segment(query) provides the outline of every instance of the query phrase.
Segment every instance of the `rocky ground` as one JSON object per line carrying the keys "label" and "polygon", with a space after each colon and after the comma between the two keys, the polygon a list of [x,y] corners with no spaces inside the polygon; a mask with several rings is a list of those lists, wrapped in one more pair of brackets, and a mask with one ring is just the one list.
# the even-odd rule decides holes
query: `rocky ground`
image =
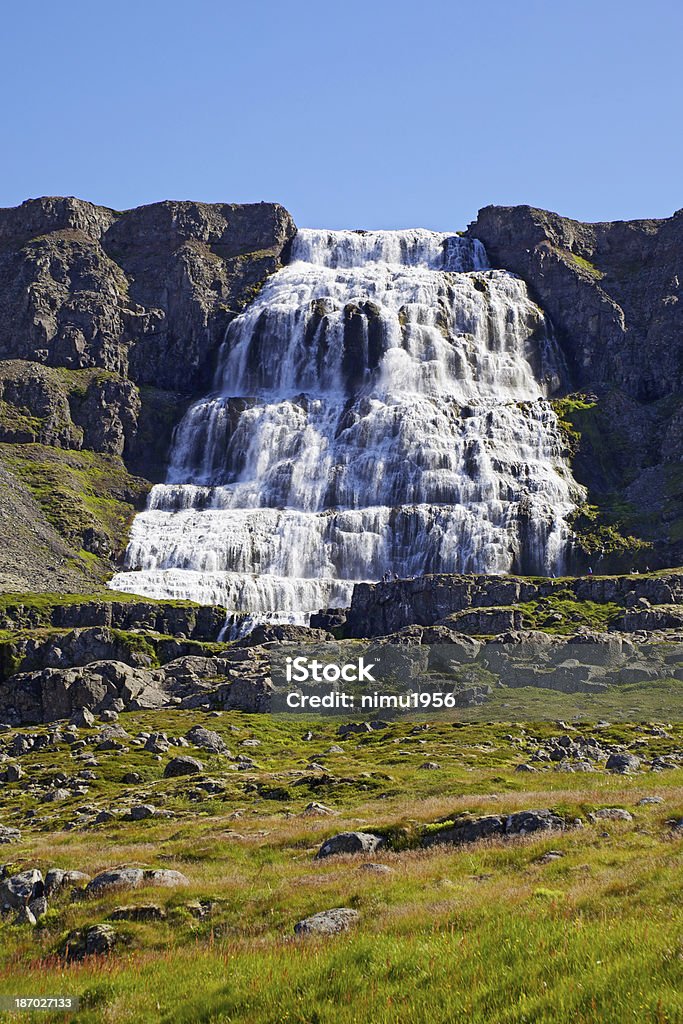
{"label": "rocky ground", "polygon": [[[450,692],[456,709],[486,708],[489,714],[500,716],[513,691],[535,704],[543,690],[568,696],[559,713],[574,717],[580,705],[570,703],[579,695],[592,698],[596,715],[621,714],[623,705],[648,713],[657,700],[673,716],[681,706],[679,684],[683,678],[683,633],[682,576],[674,571],[646,575],[552,579],[435,576],[356,586],[350,609],[319,613],[312,626],[259,626],[237,641],[222,640],[226,611],[179,602],[151,602],[110,592],[106,598],[50,595],[5,595],[0,602],[0,718],[12,725],[54,722],[84,708],[97,713],[172,708],[257,712],[281,710],[288,689],[283,673],[285,656],[301,653],[345,662],[362,656],[381,665],[380,681],[388,692],[416,690]],[[300,692],[321,693],[326,687],[311,682]]]}
{"label": "rocky ground", "polygon": [[[388,1024],[400,999],[402,1019],[441,1020],[448,1004],[453,1021],[520,1021],[519,991],[534,999],[534,1021],[556,1020],[558,999],[580,1020],[626,1019],[631,999],[641,998],[640,1020],[675,1018],[680,1002],[681,958],[665,959],[680,930],[678,903],[665,895],[677,891],[683,826],[683,732],[678,724],[549,723],[496,725],[405,721],[368,726],[337,720],[181,710],[75,715],[51,726],[5,731],[0,738],[0,839],[4,853],[0,884],[0,990],[81,996],[79,1015],[42,1015],[43,1020],[239,1020],[353,1021],[362,1005],[364,1015]],[[342,966],[351,1003],[325,985]],[[566,988],[570,964],[581,965],[581,984]],[[622,950],[637,945],[625,969]],[[640,991],[642,973],[649,972],[652,985]],[[600,985],[601,960],[611,983]]]}
{"label": "rocky ground", "polygon": [[[82,1000],[77,1013],[42,1014],[42,1020],[139,1021],[349,1022],[365,1018],[393,1024],[399,1004],[401,1020],[555,1024],[559,1005],[576,1021],[625,1020],[674,1020],[682,1011],[683,974],[676,951],[683,926],[677,899],[683,829],[683,642],[678,616],[682,576],[674,573],[552,580],[443,576],[358,587],[352,609],[323,612],[313,627],[259,626],[241,640],[221,640],[225,610],[118,595],[4,594],[0,607],[0,993],[65,994]],[[279,665],[288,651],[346,658],[361,651],[388,659],[390,690],[449,690],[458,700],[448,713],[333,714],[317,718],[285,710]]]}

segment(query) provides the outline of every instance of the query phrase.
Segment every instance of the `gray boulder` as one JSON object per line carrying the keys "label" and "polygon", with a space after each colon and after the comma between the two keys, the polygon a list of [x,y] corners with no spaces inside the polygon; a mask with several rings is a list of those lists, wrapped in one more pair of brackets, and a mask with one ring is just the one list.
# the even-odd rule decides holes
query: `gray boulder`
{"label": "gray boulder", "polygon": [[37,920],[30,907],[26,905],[22,905],[15,916],[14,921],[15,925],[28,925],[33,927],[37,924]]}
{"label": "gray boulder", "polygon": [[360,916],[357,911],[349,908],[336,908],[320,912],[298,922],[293,929],[297,935],[331,935],[346,931],[359,920]]}
{"label": "gray boulder", "polygon": [[21,834],[19,830],[13,827],[0,824],[0,844],[4,844],[21,841]]}
{"label": "gray boulder", "polygon": [[522,811],[508,816],[505,823],[505,835],[524,835],[538,831],[559,830],[565,829],[566,825],[564,819],[547,809],[540,810]]}
{"label": "gray boulder", "polygon": [[109,920],[146,921],[165,920],[167,916],[166,911],[157,904],[145,904],[126,907],[119,907],[114,909],[108,916]]}
{"label": "gray boulder", "polygon": [[95,723],[95,717],[88,708],[83,707],[76,710],[72,715],[70,719],[70,724],[77,726],[79,728],[92,728]]}
{"label": "gray boulder", "polygon": [[452,844],[457,845],[475,842],[489,838],[504,835],[504,817],[497,815],[488,815],[475,818],[464,816],[453,825],[431,833],[423,838],[422,845],[426,847],[441,844]]}
{"label": "gray boulder", "polygon": [[182,872],[172,869],[152,869],[144,871],[144,880],[145,884],[151,885],[159,887],[174,888],[180,886],[190,885],[190,880]]}
{"label": "gray boulder", "polygon": [[0,884],[0,908],[13,908],[17,909],[28,905],[31,901],[44,895],[44,885],[42,873],[36,869],[29,869],[4,879]]}
{"label": "gray boulder", "polygon": [[640,758],[635,755],[624,752],[611,754],[608,759],[606,765],[607,770],[617,773],[624,774],[630,772],[637,772],[640,768],[641,763]]}
{"label": "gray boulder", "polygon": [[316,856],[319,859],[334,855],[343,854],[372,853],[384,843],[383,838],[374,834],[359,832],[342,832],[325,841],[320,848]]}
{"label": "gray boulder", "polygon": [[139,887],[144,883],[145,874],[142,869],[130,867],[123,867],[102,872],[94,877],[87,885],[85,892],[87,897],[98,897],[113,891],[131,890]]}
{"label": "gray boulder", "polygon": [[623,808],[615,807],[598,809],[588,816],[593,820],[613,820],[632,821],[633,817],[629,811]]}
{"label": "gray boulder", "polygon": [[166,766],[163,773],[165,778],[169,778],[200,773],[203,771],[203,764],[197,759],[187,755],[178,755],[170,760]]}
{"label": "gray boulder", "polygon": [[134,805],[131,809],[127,819],[133,821],[138,821],[148,819],[154,817],[157,813],[156,808],[152,805]]}
{"label": "gray boulder", "polygon": [[84,940],[84,951],[85,955],[105,955],[111,952],[117,942],[118,938],[117,934],[114,928],[106,924],[99,924],[88,928],[85,933]]}
{"label": "gray boulder", "polygon": [[83,872],[75,870],[64,870],[57,868],[52,868],[47,873],[45,877],[45,894],[49,897],[70,886],[82,886],[90,882],[91,876]]}
{"label": "gray boulder", "polygon": [[190,741],[194,746],[202,748],[217,754],[229,755],[230,752],[222,738],[217,732],[205,728],[197,724],[186,733],[186,739]]}

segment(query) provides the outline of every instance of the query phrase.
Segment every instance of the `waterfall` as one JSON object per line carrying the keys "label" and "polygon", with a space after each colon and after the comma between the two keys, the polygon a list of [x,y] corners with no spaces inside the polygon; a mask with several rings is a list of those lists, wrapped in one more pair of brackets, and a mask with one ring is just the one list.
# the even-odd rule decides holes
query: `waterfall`
{"label": "waterfall", "polygon": [[300,230],[294,240],[290,263],[270,278],[253,302],[230,324],[221,350],[213,392],[194,404],[176,430],[166,484],[153,487],[146,511],[134,518],[124,570],[111,581],[112,588],[152,597],[186,598],[225,605],[232,613],[273,621],[307,622],[312,610],[347,605],[355,581],[380,579],[386,572],[403,577],[435,572],[561,572],[569,532],[564,518],[582,495],[563,456],[564,443],[548,396],[559,387],[562,363],[548,323],[517,276],[490,268],[482,245],[474,240],[423,230],[357,232]]}

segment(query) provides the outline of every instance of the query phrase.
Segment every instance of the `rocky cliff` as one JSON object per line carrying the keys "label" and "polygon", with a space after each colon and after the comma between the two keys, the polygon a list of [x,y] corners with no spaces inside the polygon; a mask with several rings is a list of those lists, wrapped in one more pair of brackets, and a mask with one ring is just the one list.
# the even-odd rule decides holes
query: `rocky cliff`
{"label": "rocky cliff", "polygon": [[121,213],[71,198],[42,198],[0,212],[0,475],[3,479],[1,539],[5,554],[0,575],[0,589],[85,590],[106,577],[123,547],[130,517],[143,503],[150,481],[162,480],[171,433],[193,395],[209,387],[216,353],[228,325],[277,266],[295,230],[290,214],[276,204],[237,205],[164,202]]}
{"label": "rocky cliff", "polygon": [[494,265],[518,273],[527,283],[533,296],[550,316],[566,358],[573,388],[578,394],[557,404],[573,451],[575,477],[589,487],[589,510],[576,524],[585,536],[587,561],[594,564],[601,551],[638,561],[637,545],[620,542],[620,537],[631,534],[653,547],[641,550],[642,559],[652,565],[677,565],[683,562],[683,412],[681,406],[683,361],[683,210],[668,219],[586,224],[527,206],[499,207],[482,208],[467,233],[483,242]]}
{"label": "rocky cliff", "polygon": [[410,626],[445,626],[467,634],[493,635],[526,628],[537,628],[564,635],[595,629],[633,633],[645,631],[676,630],[683,626],[683,573],[678,572],[645,575],[569,577],[554,579],[508,576],[431,575],[413,579],[373,584],[364,583],[355,586],[351,607],[345,617],[322,614],[313,618],[312,625],[333,629],[342,636],[354,638],[384,636]]}

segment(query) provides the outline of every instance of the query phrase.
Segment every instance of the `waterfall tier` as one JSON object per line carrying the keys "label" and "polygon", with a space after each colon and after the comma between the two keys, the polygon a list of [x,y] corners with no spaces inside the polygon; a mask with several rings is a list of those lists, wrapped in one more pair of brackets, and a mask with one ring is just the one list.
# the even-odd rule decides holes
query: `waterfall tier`
{"label": "waterfall tier", "polygon": [[354,581],[379,579],[387,572],[403,577],[432,572],[561,572],[569,532],[564,519],[581,495],[563,456],[564,442],[548,396],[561,384],[561,359],[542,311],[529,299],[524,282],[509,273],[489,269],[484,248],[476,241],[429,231],[365,232],[300,230],[294,241],[290,263],[271,277],[252,304],[230,324],[220,355],[214,392],[192,406],[177,429],[166,484],[153,487],[147,509],[133,523],[124,572],[112,579],[113,588],[155,597],[180,597],[225,604],[231,612],[269,620],[304,621],[319,607],[348,604]]}

